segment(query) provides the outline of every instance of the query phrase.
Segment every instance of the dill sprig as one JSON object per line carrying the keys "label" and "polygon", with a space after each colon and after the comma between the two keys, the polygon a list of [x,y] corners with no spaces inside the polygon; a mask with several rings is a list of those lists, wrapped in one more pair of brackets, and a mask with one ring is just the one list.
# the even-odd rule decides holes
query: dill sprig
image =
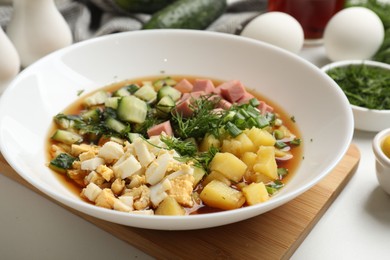
{"label": "dill sprig", "polygon": [[181,156],[175,159],[179,161],[187,163],[188,162],[193,162],[195,166],[207,170],[211,161],[214,157],[217,152],[219,152],[219,149],[213,146],[208,149],[210,150],[203,152],[198,152],[196,142],[192,139],[182,140],[178,138],[172,137],[174,136],[161,135],[160,140],[168,147],[162,147],[152,144],[144,138],[145,141],[152,145],[161,149],[174,150]]}
{"label": "dill sprig", "polygon": [[186,118],[180,113],[172,113],[172,122],[174,126],[176,136],[185,139],[190,137],[197,138],[203,138],[206,133],[212,133],[216,136],[220,135],[219,134],[219,130],[221,126],[222,122],[221,118],[225,112],[223,111],[215,111],[216,104],[219,102],[218,98],[213,97],[209,96],[203,96],[198,99],[192,101],[190,107],[193,111],[192,116]]}
{"label": "dill sprig", "polygon": [[194,140],[189,139],[187,140],[181,140],[172,136],[162,135],[160,135],[160,140],[166,145],[168,150],[174,150],[182,156],[188,156],[193,157],[197,152],[197,146]]}

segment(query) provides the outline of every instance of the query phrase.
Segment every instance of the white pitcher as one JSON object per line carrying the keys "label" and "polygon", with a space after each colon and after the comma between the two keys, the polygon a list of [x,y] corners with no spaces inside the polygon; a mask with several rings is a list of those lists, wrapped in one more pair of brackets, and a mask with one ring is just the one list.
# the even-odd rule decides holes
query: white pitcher
{"label": "white pitcher", "polygon": [[16,76],[20,69],[20,61],[19,56],[14,46],[3,30],[0,25],[0,94],[3,92],[9,81],[13,79]]}
{"label": "white pitcher", "polygon": [[64,18],[56,7],[54,0],[13,0],[13,15],[7,27],[7,34],[15,46],[20,56],[22,67],[26,67],[42,57],[54,51],[72,44],[72,36],[70,28]]}

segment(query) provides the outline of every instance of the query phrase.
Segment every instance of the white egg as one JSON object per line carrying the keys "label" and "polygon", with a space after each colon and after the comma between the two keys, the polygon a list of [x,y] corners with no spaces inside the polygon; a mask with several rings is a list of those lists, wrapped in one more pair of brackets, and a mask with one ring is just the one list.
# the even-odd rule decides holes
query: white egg
{"label": "white egg", "polygon": [[332,17],[325,29],[324,34],[324,45],[328,58],[333,61],[352,59],[369,59],[378,51],[384,39],[384,27],[379,17],[372,11],[366,8],[360,7],[351,7],[342,10]]}
{"label": "white egg", "polygon": [[294,53],[298,53],[302,48],[304,41],[304,33],[302,27],[298,21],[293,17],[285,13],[279,12],[267,12],[255,18],[247,24],[241,33],[241,37],[242,36],[266,42],[271,44],[282,48]]}

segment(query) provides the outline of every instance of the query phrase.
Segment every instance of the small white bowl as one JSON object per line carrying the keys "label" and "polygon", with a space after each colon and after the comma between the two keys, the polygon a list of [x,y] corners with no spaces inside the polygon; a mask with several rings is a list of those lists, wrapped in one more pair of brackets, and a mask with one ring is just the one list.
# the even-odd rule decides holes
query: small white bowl
{"label": "small white bowl", "polygon": [[[355,129],[366,131],[377,132],[389,127],[390,125],[390,110],[384,110],[370,109],[350,104],[353,112],[355,127]],[[365,65],[383,68],[389,70],[390,74],[390,64],[368,60],[345,60],[331,63],[321,68],[325,73],[329,70],[338,67],[345,67],[351,65],[364,63]]]}
{"label": "small white bowl", "polygon": [[384,153],[381,147],[385,137],[390,135],[390,128],[387,128],[377,133],[373,140],[372,144],[372,148],[376,158],[376,163],[375,163],[377,179],[382,189],[389,194],[390,194],[390,158],[387,157]]}

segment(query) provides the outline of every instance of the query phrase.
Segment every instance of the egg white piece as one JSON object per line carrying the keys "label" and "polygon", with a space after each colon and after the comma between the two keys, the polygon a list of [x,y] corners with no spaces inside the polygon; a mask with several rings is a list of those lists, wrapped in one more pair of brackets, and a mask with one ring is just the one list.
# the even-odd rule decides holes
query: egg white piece
{"label": "egg white piece", "polygon": [[351,59],[369,59],[378,51],[384,39],[384,27],[382,22],[378,16],[372,11],[363,7],[351,7],[342,10],[332,17],[325,29],[324,34],[324,45],[328,58],[333,61],[337,61]]}
{"label": "egg white piece", "polygon": [[241,36],[247,37],[266,42],[271,44],[282,48],[294,53],[298,53],[302,48],[304,41],[304,33],[301,25],[295,18],[288,14],[280,12],[267,12],[255,18],[247,24],[241,33]]}

